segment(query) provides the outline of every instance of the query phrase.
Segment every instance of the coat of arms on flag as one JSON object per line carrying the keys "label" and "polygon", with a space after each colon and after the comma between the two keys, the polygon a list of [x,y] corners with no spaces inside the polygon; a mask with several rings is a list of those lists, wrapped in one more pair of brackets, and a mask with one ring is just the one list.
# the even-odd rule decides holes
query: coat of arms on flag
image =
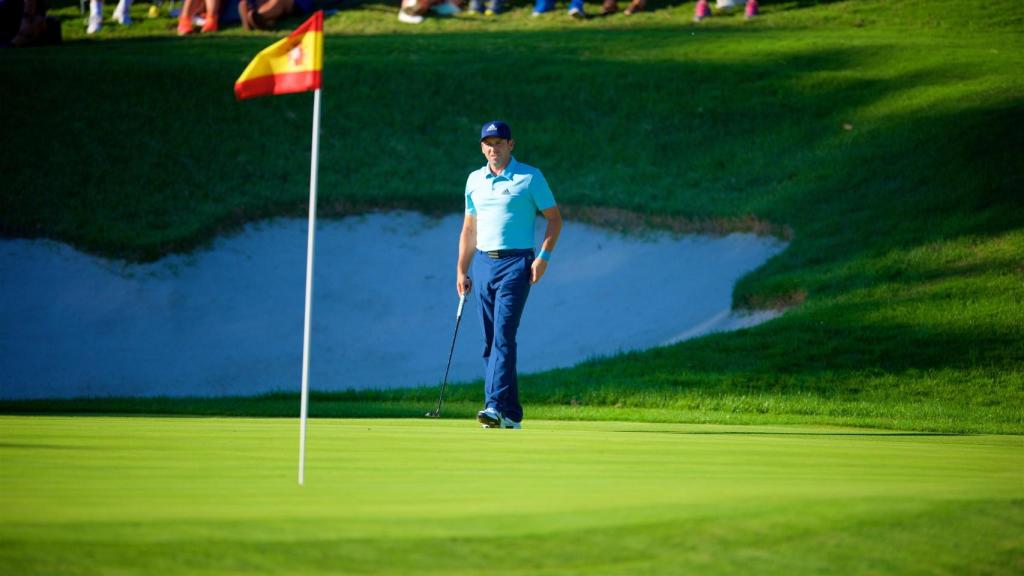
{"label": "coat of arms on flag", "polygon": [[321,88],[321,79],[323,44],[323,11],[318,11],[290,35],[260,52],[249,64],[235,83],[235,95],[238,100],[259,96],[283,94],[313,90]]}

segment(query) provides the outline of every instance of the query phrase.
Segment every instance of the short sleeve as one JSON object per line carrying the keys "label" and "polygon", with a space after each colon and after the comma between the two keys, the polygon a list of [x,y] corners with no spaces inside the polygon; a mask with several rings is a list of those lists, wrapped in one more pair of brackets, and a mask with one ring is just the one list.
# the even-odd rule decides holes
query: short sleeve
{"label": "short sleeve", "polygon": [[477,214],[475,206],[472,199],[472,175],[467,179],[465,193],[465,214],[471,216],[476,216]]}
{"label": "short sleeve", "polygon": [[543,211],[556,205],[556,202],[548,183],[542,173],[538,170],[533,176],[530,185],[530,193],[538,210]]}

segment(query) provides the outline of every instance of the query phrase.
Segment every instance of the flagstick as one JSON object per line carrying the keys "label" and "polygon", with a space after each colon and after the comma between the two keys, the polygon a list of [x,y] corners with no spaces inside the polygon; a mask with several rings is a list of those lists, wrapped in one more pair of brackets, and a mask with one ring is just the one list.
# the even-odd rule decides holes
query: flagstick
{"label": "flagstick", "polygon": [[314,101],[312,139],[312,150],[310,180],[310,200],[309,211],[305,308],[302,378],[300,421],[300,448],[298,478],[298,484],[303,486],[304,478],[305,450],[308,407],[308,378],[310,339],[314,253],[314,243],[316,212],[317,188],[319,135],[321,90],[317,88],[314,93]]}

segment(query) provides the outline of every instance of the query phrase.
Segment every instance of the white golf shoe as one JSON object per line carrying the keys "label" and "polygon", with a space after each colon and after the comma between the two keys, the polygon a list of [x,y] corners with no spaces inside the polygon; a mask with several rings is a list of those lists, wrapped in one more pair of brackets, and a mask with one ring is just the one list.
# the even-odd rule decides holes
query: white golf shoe
{"label": "white golf shoe", "polygon": [[502,416],[500,428],[509,429],[521,429],[521,422],[516,422],[506,417]]}
{"label": "white golf shoe", "polygon": [[488,407],[483,410],[478,412],[476,418],[479,423],[485,428],[496,427],[500,427],[502,415],[497,410],[491,407]]}
{"label": "white golf shoe", "polygon": [[493,408],[489,407],[477,413],[477,420],[483,428],[521,429],[521,423],[512,420],[504,416]]}

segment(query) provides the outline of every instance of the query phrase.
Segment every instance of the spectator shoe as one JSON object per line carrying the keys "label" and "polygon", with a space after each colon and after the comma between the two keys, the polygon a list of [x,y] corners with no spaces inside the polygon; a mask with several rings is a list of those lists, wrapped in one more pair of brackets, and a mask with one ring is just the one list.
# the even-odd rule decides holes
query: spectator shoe
{"label": "spectator shoe", "polygon": [[191,34],[194,32],[193,25],[191,18],[188,14],[183,12],[178,16],[177,33],[179,36],[183,36]]}
{"label": "spectator shoe", "polygon": [[213,32],[217,32],[219,28],[218,23],[218,15],[214,14],[207,14],[205,21],[201,28],[201,32],[206,33]]}
{"label": "spectator shoe", "polygon": [[554,0],[536,0],[532,16],[536,17],[544,13],[552,11],[555,7]]}
{"label": "spectator shoe", "polygon": [[102,26],[102,15],[98,14],[90,14],[87,20],[87,26],[86,33],[90,35],[95,34],[101,30]]}
{"label": "spectator shoe", "polygon": [[121,0],[114,9],[112,16],[112,20],[124,26],[129,26],[132,22],[129,10],[131,4],[129,0]]}
{"label": "spectator shoe", "polygon": [[404,0],[398,14],[398,21],[409,24],[421,24],[424,18],[423,15],[419,13],[419,0]]}
{"label": "spectator shoe", "polygon": [[461,12],[460,8],[453,1],[449,1],[441,3],[434,4],[430,9],[438,15],[441,16],[448,17],[453,16]]}

